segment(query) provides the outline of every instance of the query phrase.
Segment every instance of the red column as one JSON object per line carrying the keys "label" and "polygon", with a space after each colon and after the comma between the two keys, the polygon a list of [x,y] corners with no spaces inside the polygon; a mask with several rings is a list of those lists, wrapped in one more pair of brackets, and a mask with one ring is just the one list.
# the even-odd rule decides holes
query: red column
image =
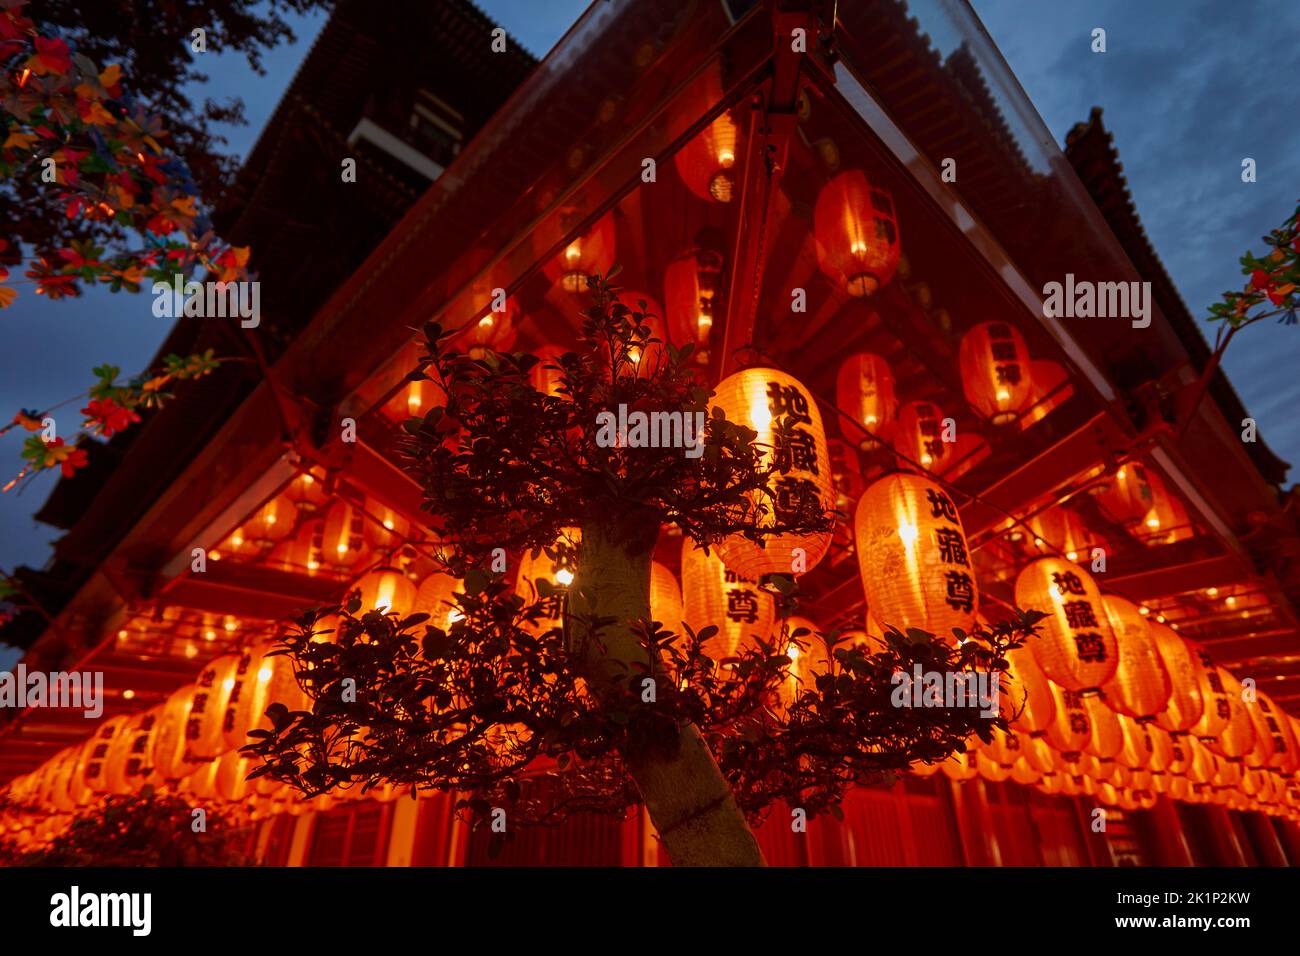
{"label": "red column", "polygon": [[1273,819],[1273,824],[1291,866],[1300,866],[1300,825],[1288,819],[1278,817]]}
{"label": "red column", "polygon": [[1155,805],[1149,812],[1147,831],[1154,854],[1154,864],[1158,866],[1194,866],[1195,862],[1174,801],[1167,796],[1160,796]]}
{"label": "red column", "polygon": [[1249,866],[1248,860],[1228,813],[1223,807],[1215,804],[1203,804],[1198,807],[1200,814],[1198,834],[1205,843],[1212,865],[1223,866]]}
{"label": "red column", "polygon": [[1287,856],[1267,814],[1258,812],[1250,812],[1241,814],[1247,836],[1260,866],[1283,867],[1289,866]]}
{"label": "red column", "polygon": [[966,865],[971,866],[1002,866],[1002,859],[994,823],[983,781],[979,779],[973,779],[960,784],[949,779],[949,788],[952,798]]}

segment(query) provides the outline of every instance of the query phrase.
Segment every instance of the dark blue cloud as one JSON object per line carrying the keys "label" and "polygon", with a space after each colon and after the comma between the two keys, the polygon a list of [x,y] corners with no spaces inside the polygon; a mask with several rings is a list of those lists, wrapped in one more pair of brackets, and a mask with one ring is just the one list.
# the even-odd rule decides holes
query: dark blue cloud
{"label": "dark blue cloud", "polygon": [[[1108,0],[1084,3],[1043,3],[1036,0],[972,0],[975,9],[1058,142],[1095,105],[1103,106],[1105,126],[1112,132],[1136,206],[1148,234],[1193,315],[1201,319],[1224,290],[1242,287],[1238,258],[1245,250],[1261,251],[1260,237],[1288,216],[1300,195],[1300,142],[1294,79],[1300,72],[1300,5],[1290,0],[1254,3]],[[1250,328],[1229,347],[1225,369],[1270,446],[1284,459],[1300,464],[1300,425],[1293,411],[1300,400],[1300,377],[1294,371],[1300,352],[1300,329],[1270,324]],[[1240,177],[1243,157],[1256,159],[1259,182],[1243,185]],[[1089,39],[1095,26],[1106,29],[1107,53],[1092,54]]]}

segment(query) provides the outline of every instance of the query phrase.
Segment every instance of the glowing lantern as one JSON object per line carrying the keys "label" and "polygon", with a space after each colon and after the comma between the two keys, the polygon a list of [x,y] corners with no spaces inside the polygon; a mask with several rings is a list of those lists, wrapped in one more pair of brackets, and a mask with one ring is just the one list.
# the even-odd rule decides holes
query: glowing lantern
{"label": "glowing lantern", "polygon": [[1300,742],[1296,735],[1294,720],[1277,706],[1267,694],[1259,693],[1257,703],[1257,712],[1262,722],[1262,729],[1273,737],[1274,745],[1274,758],[1271,765],[1285,775],[1290,776],[1300,769]]}
{"label": "glowing lantern", "polygon": [[258,509],[243,525],[244,537],[260,546],[269,546],[287,537],[293,532],[297,517],[297,510],[292,502],[286,496],[277,496]]}
{"label": "glowing lantern", "polygon": [[1127,524],[1141,519],[1152,507],[1154,496],[1149,483],[1145,466],[1134,462],[1128,462],[1117,470],[1116,474],[1098,486],[1094,492],[1102,509],[1110,519],[1122,524]]}
{"label": "glowing lantern", "polygon": [[[821,629],[812,621],[804,617],[792,616],[786,622],[786,633],[792,638],[784,650],[791,661],[788,677],[778,689],[781,706],[788,706],[804,691],[814,689],[817,675],[825,673],[830,663],[830,657],[825,643],[820,634]],[[797,631],[808,631],[796,636]]]}
{"label": "glowing lantern", "polygon": [[851,170],[840,173],[822,187],[813,210],[817,258],[822,272],[853,297],[863,297],[871,294],[890,281],[898,267],[900,254],[898,231],[892,197],[882,189],[872,187],[863,171]]}
{"label": "glowing lantern", "polygon": [[351,589],[360,592],[362,614],[371,610],[378,610],[386,614],[392,612],[404,616],[409,613],[416,599],[416,588],[403,572],[391,567],[382,567],[368,572],[353,585]]}
{"label": "glowing lantern", "polygon": [[1112,760],[1119,756],[1123,748],[1124,740],[1123,730],[1116,713],[1108,708],[1100,698],[1095,696],[1084,696],[1081,703],[1088,716],[1091,731],[1086,750],[1101,761]]}
{"label": "glowing lantern", "polygon": [[918,466],[932,472],[939,472],[949,455],[948,442],[943,441],[945,432],[943,411],[932,402],[908,402],[899,407],[894,432],[893,448],[905,465]]}
{"label": "glowing lantern", "polygon": [[283,568],[299,573],[313,575],[322,567],[323,520],[315,517],[302,523],[297,533],[291,538],[281,542],[273,548],[268,557],[268,562]]}
{"label": "glowing lantern", "polygon": [[242,732],[238,732],[236,725],[236,715],[241,698],[245,697],[245,692],[252,693],[251,686],[255,680],[254,672],[257,654],[252,647],[246,647],[239,652],[239,659],[233,674],[233,685],[226,702],[226,711],[222,723],[223,751],[237,749],[247,743]]}
{"label": "glowing lantern", "polygon": [[1035,536],[1035,544],[1045,551],[1060,551],[1068,560],[1076,562],[1090,555],[1092,547],[1103,543],[1097,535],[1091,534],[1077,514],[1067,507],[1057,505],[1027,519],[1027,524]]}
{"label": "glowing lantern", "polygon": [[955,753],[948,759],[939,764],[943,774],[955,782],[961,782],[972,779],[978,775],[979,771],[976,763],[975,752],[968,743],[968,749],[964,752]]}
{"label": "glowing lantern", "polygon": [[391,418],[400,422],[412,417],[423,417],[441,395],[434,382],[426,378],[422,378],[406,383],[384,407],[385,413]]}
{"label": "glowing lantern", "polygon": [[1208,654],[1193,642],[1185,640],[1196,676],[1196,681],[1204,704],[1201,716],[1191,732],[1205,742],[1214,739],[1227,725],[1232,713],[1231,703],[1227,699],[1227,690],[1218,673],[1218,669]]}
{"label": "glowing lantern", "polygon": [[154,778],[164,782],[178,780],[189,772],[186,762],[187,741],[186,732],[189,722],[189,717],[196,689],[193,685],[186,685],[174,692],[163,705],[157,728],[153,756]]}
{"label": "glowing lantern", "polygon": [[442,572],[434,572],[426,577],[417,590],[411,613],[425,613],[431,615],[427,625],[445,630],[456,620],[464,616],[453,598],[462,586],[462,582],[449,574]]}
{"label": "glowing lantern", "polygon": [[366,535],[368,540],[381,550],[393,550],[400,546],[410,533],[410,522],[393,508],[375,497],[367,496],[364,505],[368,517],[365,522]]}
{"label": "glowing lantern", "polygon": [[239,697],[229,709],[225,730],[226,745],[232,750],[237,750],[251,743],[248,735],[251,730],[271,730],[272,724],[266,714],[267,709],[274,703],[283,704],[290,712],[310,709],[311,700],[299,686],[291,659],[284,655],[271,655],[263,652],[271,650],[269,645],[250,655],[253,661],[241,686]]}
{"label": "glowing lantern", "polygon": [[213,560],[219,560],[224,556],[236,556],[244,558],[256,557],[262,550],[261,545],[250,538],[245,528],[241,525],[235,529],[213,549],[209,553],[209,557]]}
{"label": "glowing lantern", "polygon": [[[1159,764],[1160,756],[1157,752],[1156,738],[1152,733],[1148,724],[1142,724],[1130,717],[1121,714],[1114,715],[1121,732],[1122,745],[1115,758],[1122,766],[1135,770],[1151,771]],[[1153,729],[1159,734],[1158,727]]]}
{"label": "glowing lantern", "polygon": [[229,654],[219,657],[207,665],[196,680],[193,697],[185,727],[185,737],[188,743],[187,756],[193,760],[212,760],[225,750],[223,727],[227,704],[236,684],[236,674],[241,658],[240,654]]}
{"label": "glowing lantern", "polygon": [[106,768],[107,787],[110,793],[123,794],[138,791],[146,781],[146,774],[153,766],[153,754],[157,728],[163,709],[162,705],[131,716],[122,731],[118,733],[110,748]]}
{"label": "glowing lantern", "polygon": [[314,513],[324,506],[329,500],[323,482],[307,472],[301,472],[293,479],[284,490],[284,496],[294,503],[299,513]]}
{"label": "glowing lantern", "polygon": [[681,623],[683,619],[683,601],[681,591],[676,578],[668,568],[656,561],[651,563],[650,596],[650,609],[651,619],[660,622],[666,630],[681,634]]}
{"label": "glowing lantern", "polygon": [[[648,363],[643,367],[650,371],[663,361],[663,344],[669,340],[664,327],[663,311],[661,305],[646,293],[634,290],[621,290],[618,294],[619,301],[632,312],[644,313],[640,324],[649,330],[649,338],[658,340],[647,345],[645,350],[647,354],[642,356],[640,346],[629,347],[628,360],[640,370],[642,362]],[[632,321],[630,313],[627,318]]]}
{"label": "glowing lantern", "polygon": [[111,791],[109,776],[107,770],[110,752],[118,735],[124,732],[128,716],[119,716],[102,722],[85,746],[81,771],[85,786],[95,793],[103,794]]}
{"label": "glowing lantern", "polygon": [[1011,770],[1010,779],[1014,782],[1023,786],[1033,785],[1039,782],[1043,775],[1041,771],[1031,765],[1025,758],[1016,761]]}
{"label": "glowing lantern", "polygon": [[972,328],[963,335],[960,347],[960,365],[964,391],[970,405],[997,426],[1014,422],[1018,412],[1029,402],[1031,390],[1030,368],[1028,350],[1022,335],[1016,327],[1007,322],[986,322]]}
{"label": "glowing lantern", "polygon": [[536,622],[525,626],[535,633],[540,634],[563,624],[566,590],[574,579],[581,538],[580,528],[566,528],[548,554],[543,549],[534,557],[531,553],[523,555],[516,579],[516,594],[523,598],[526,605],[540,604],[543,612]]}
{"label": "glowing lantern", "polygon": [[559,366],[559,358],[564,354],[565,350],[555,346],[545,346],[534,353],[539,360],[531,369],[529,375],[531,384],[535,391],[551,397],[561,397],[560,387],[563,373]]}
{"label": "glowing lantern", "polygon": [[220,761],[212,758],[193,766],[189,774],[177,784],[177,791],[182,795],[202,801],[210,800],[216,797],[216,779]]}
{"label": "glowing lantern", "polygon": [[235,751],[230,751],[214,762],[215,768],[213,790],[218,797],[229,802],[242,802],[250,797],[253,791],[251,784],[247,777],[257,764],[251,759]]}
{"label": "glowing lantern", "polygon": [[726,567],[715,551],[706,554],[703,549],[697,549],[690,539],[683,541],[682,576],[683,620],[697,632],[705,626],[715,625],[719,632],[705,644],[706,651],[716,660],[735,656],[754,634],[766,639],[772,630],[775,614],[775,603],[771,594],[759,588],[753,580],[745,578]]}
{"label": "glowing lantern", "polygon": [[[1213,672],[1223,690],[1217,700],[1228,705],[1229,716],[1226,724],[1213,739],[1206,739],[1206,744],[1216,754],[1230,760],[1237,760],[1250,754],[1256,743],[1255,729],[1242,696],[1241,683],[1225,668],[1215,666]],[[1215,682],[1211,678],[1211,688],[1215,687]]]}
{"label": "glowing lantern", "polygon": [[1055,683],[1048,683],[1054,699],[1054,716],[1052,722],[1044,731],[1045,737],[1050,746],[1062,754],[1069,755],[1081,753],[1091,740],[1092,724],[1084,699],[1078,692],[1066,691]]}
{"label": "glowing lantern", "polygon": [[498,298],[493,290],[484,287],[477,289],[477,301],[491,300],[491,307],[468,321],[461,331],[465,351],[471,358],[481,358],[486,351],[506,352],[512,347],[518,335],[519,309],[510,298]]}
{"label": "glowing lantern", "polygon": [[665,271],[664,286],[667,324],[673,344],[679,347],[689,343],[695,344],[700,361],[706,358],[711,333],[718,310],[722,281],[723,258],[720,253],[706,249],[696,249],[670,263]]}
{"label": "glowing lantern", "polygon": [[1200,685],[1198,662],[1194,661],[1191,650],[1183,639],[1169,627],[1156,621],[1148,621],[1149,632],[1170,678],[1171,692],[1165,707],[1156,717],[1156,723],[1170,733],[1179,734],[1192,730],[1201,718],[1205,707]]}
{"label": "glowing lantern", "polygon": [[992,761],[1009,769],[1018,760],[1025,755],[1024,743],[1028,738],[1013,732],[1009,733],[993,726],[990,740],[987,744],[981,743],[977,748]]}
{"label": "glowing lantern", "polygon": [[1079,566],[1060,558],[1044,557],[1029,564],[1020,573],[1015,584],[1015,602],[1020,608],[1038,610],[1048,615],[1040,623],[1040,636],[1028,642],[1046,676],[1069,691],[1096,691],[1115,674],[1118,662],[1116,641],[1103,608],[1099,589],[1088,572]]}
{"label": "glowing lantern", "polygon": [[1108,704],[1119,713],[1140,719],[1152,717],[1165,709],[1171,695],[1171,680],[1149,631],[1147,620],[1135,605],[1123,598],[1107,595],[1102,598],[1102,605],[1116,639],[1118,650],[1118,663],[1114,674],[1102,689]]}
{"label": "glowing lantern", "polygon": [[41,795],[41,805],[49,805],[62,812],[71,812],[77,807],[70,791],[71,781],[80,756],[80,746],[64,748],[54,760],[54,765],[44,783]]}
{"label": "glowing lantern", "polygon": [[991,782],[1003,782],[1011,777],[1014,764],[1001,764],[989,757],[984,749],[976,749],[974,755],[977,772],[982,778]]}
{"label": "glowing lantern", "polygon": [[1029,648],[1023,645],[1004,653],[1010,667],[999,678],[1000,699],[1003,716],[1010,720],[1014,718],[1012,726],[1023,733],[1036,734],[1050,726],[1055,716],[1055,698],[1050,685]]}
{"label": "glowing lantern", "polygon": [[1251,751],[1245,755],[1245,762],[1248,767],[1257,768],[1268,768],[1274,766],[1285,752],[1287,742],[1282,735],[1281,727],[1273,713],[1273,708],[1262,693],[1255,692],[1252,699],[1243,700],[1244,707],[1251,721],[1254,732],[1255,742]]}
{"label": "glowing lantern", "polygon": [[737,155],[738,127],[730,113],[724,111],[674,155],[675,166],[685,185],[694,194],[702,199],[725,203],[732,201],[736,187],[735,164]]}
{"label": "glowing lantern", "polygon": [[1044,734],[1036,734],[1032,736],[1021,734],[1020,738],[1024,748],[1023,759],[1028,765],[1039,773],[1046,774],[1053,773],[1057,766],[1058,758],[1055,751],[1046,740]]}
{"label": "glowing lantern", "polygon": [[961,519],[950,496],[937,483],[914,473],[894,472],[880,478],[863,492],[855,517],[858,562],[868,606],[877,621],[900,628],[919,627],[947,641],[953,628],[971,629],[979,599]]}
{"label": "glowing lantern", "polygon": [[848,414],[861,429],[873,436],[888,436],[894,424],[897,410],[894,379],[891,369],[884,359],[871,353],[859,353],[850,356],[842,363],[837,374],[836,399],[838,408]]}
{"label": "glowing lantern", "polygon": [[1147,477],[1153,493],[1152,507],[1143,518],[1139,531],[1146,545],[1156,545],[1172,543],[1191,537],[1194,531],[1185,507],[1177,497],[1169,494],[1158,474],[1150,472]]}
{"label": "glowing lantern", "polygon": [[[728,419],[755,431],[764,464],[775,463],[779,472],[771,480],[772,497],[755,493],[751,498],[755,511],[763,507],[767,512],[756,517],[759,528],[816,519],[835,507],[828,450],[820,412],[806,388],[790,375],[775,369],[749,368],[730,375],[718,384],[713,402],[725,412]],[[724,563],[743,577],[756,580],[769,573],[798,574],[815,568],[829,548],[833,531],[805,535],[779,534],[766,538],[764,547],[740,535],[731,535],[716,548]],[[790,426],[785,439],[778,441],[776,427],[780,422]]]}
{"label": "glowing lantern", "polygon": [[612,212],[599,219],[587,233],[571,240],[556,259],[552,260],[544,269],[545,273],[564,290],[573,293],[586,291],[586,277],[594,273],[607,274],[615,259],[615,233]]}
{"label": "glowing lantern", "polygon": [[366,536],[366,518],[361,509],[348,501],[338,500],[328,509],[323,527],[321,555],[326,563],[342,568],[351,567],[361,559],[365,550]]}

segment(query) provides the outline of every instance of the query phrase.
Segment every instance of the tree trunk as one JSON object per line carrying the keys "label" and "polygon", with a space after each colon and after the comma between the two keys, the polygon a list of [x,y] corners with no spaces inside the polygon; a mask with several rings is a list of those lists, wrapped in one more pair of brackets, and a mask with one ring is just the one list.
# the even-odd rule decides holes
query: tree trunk
{"label": "tree trunk", "polygon": [[[584,523],[576,577],[569,590],[568,605],[572,645],[578,645],[587,637],[584,622],[595,616],[615,619],[601,630],[599,638],[585,642],[584,674],[597,693],[614,688],[617,675],[632,679],[633,690],[640,688],[632,662],[642,662],[658,673],[660,664],[648,660],[647,652],[630,624],[649,617],[650,562],[659,523],[638,514],[605,517]],[[679,745],[672,756],[629,754],[627,765],[674,866],[765,866],[759,846],[696,725],[679,726]]]}

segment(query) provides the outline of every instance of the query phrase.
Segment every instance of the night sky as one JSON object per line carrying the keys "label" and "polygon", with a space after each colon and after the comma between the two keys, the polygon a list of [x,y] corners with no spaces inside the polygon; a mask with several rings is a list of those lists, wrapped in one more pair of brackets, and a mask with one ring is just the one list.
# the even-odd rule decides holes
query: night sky
{"label": "night sky", "polygon": [[[1237,259],[1246,248],[1261,249],[1259,237],[1287,217],[1300,193],[1300,124],[1296,124],[1294,84],[1300,70],[1300,3],[1290,0],[1244,4],[1213,0],[973,0],[973,5],[1059,144],[1072,124],[1087,118],[1092,105],[1102,106],[1145,229],[1192,312],[1198,319],[1223,290],[1242,285]],[[6,419],[20,407],[43,407],[83,391],[90,383],[90,369],[104,361],[121,366],[126,375],[141,371],[169,330],[169,321],[151,315],[151,297],[93,292],[78,300],[49,302],[22,286],[18,303],[0,314],[5,349],[0,355],[0,411]],[[1266,442],[1285,460],[1300,463],[1300,429],[1291,408],[1300,392],[1295,362],[1300,354],[1300,329],[1271,324],[1254,327],[1234,342],[1224,364]],[[324,21],[320,16],[296,20],[297,41],[266,56],[267,77],[253,76],[241,60],[208,53],[206,95],[244,99],[250,125],[229,131],[231,153],[246,155]],[[54,482],[47,474],[18,495],[0,495],[0,569],[45,563],[54,531],[31,520]],[[543,55],[587,6],[576,0],[477,0],[479,6],[534,54]],[[20,468],[21,429],[0,437],[0,483]],[[1258,183],[1240,183],[1241,159],[1250,156],[1258,163]],[[1090,52],[1090,33],[1097,26],[1107,30],[1107,53]]]}

